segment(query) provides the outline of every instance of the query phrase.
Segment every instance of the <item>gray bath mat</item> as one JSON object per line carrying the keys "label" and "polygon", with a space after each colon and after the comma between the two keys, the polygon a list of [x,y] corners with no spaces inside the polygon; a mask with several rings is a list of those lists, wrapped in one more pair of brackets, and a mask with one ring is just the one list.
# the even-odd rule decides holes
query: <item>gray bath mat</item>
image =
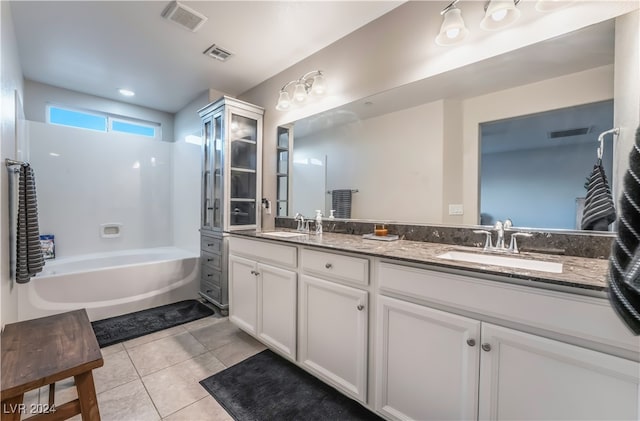
{"label": "gray bath mat", "polygon": [[355,401],[345,396],[293,364],[278,356],[269,350],[264,351],[202,381],[200,383],[227,411],[236,421],[299,420],[315,420],[319,421],[334,420],[383,420]]}
{"label": "gray bath mat", "polygon": [[110,318],[92,322],[92,326],[99,344],[101,348],[175,326],[213,315],[222,316],[211,308],[195,300],[183,301]]}

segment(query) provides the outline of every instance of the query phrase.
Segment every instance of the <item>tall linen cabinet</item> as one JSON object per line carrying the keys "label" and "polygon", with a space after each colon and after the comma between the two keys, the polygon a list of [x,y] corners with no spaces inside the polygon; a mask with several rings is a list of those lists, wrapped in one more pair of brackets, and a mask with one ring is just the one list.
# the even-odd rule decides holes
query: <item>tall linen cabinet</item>
{"label": "tall linen cabinet", "polygon": [[200,295],[224,311],[228,310],[228,233],[234,230],[260,229],[262,157],[262,132],[264,108],[225,96],[224,96],[198,111],[202,121],[202,144],[201,253],[201,268]]}

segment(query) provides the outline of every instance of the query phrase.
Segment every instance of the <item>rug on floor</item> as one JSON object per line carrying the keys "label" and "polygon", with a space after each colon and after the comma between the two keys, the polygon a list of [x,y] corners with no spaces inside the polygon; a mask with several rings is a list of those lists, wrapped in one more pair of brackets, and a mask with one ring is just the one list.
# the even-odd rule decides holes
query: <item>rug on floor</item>
{"label": "rug on floor", "polygon": [[383,420],[356,402],[269,350],[265,350],[239,363],[200,382],[200,383],[224,408],[236,421],[271,420]]}
{"label": "rug on floor", "polygon": [[216,315],[221,318],[219,313],[196,300],[183,301],[127,314],[92,322],[92,326],[99,344],[101,348],[132,339],[209,316]]}

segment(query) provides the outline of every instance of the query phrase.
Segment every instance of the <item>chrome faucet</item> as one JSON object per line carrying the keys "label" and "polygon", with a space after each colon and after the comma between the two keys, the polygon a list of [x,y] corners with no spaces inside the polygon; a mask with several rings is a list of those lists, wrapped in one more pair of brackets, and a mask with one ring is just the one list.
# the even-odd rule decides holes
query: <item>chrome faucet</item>
{"label": "chrome faucet", "polygon": [[300,232],[304,232],[308,233],[309,231],[309,222],[307,219],[305,222],[305,218],[302,214],[298,213],[297,212],[294,218],[297,222],[298,222],[296,230]]}
{"label": "chrome faucet", "polygon": [[485,244],[483,250],[484,251],[504,252],[517,254],[519,252],[517,244],[517,237],[531,237],[533,234],[521,232],[515,232],[511,234],[510,244],[508,248],[506,246],[505,248],[504,235],[505,230],[510,230],[513,226],[511,219],[507,219],[503,222],[497,221],[493,227],[497,234],[497,238],[494,246],[492,243],[491,232],[486,230],[475,230],[472,232],[479,234],[485,234],[486,236]]}

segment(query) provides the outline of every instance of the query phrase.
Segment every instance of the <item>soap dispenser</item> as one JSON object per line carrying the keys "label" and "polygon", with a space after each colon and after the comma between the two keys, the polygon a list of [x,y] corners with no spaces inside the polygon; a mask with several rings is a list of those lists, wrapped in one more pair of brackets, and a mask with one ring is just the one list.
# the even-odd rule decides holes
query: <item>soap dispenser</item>
{"label": "soap dispenser", "polygon": [[335,210],[333,209],[331,209],[330,212],[329,220],[330,218],[331,220],[335,219],[334,212],[335,214]]}
{"label": "soap dispenser", "polygon": [[322,228],[322,214],[321,210],[316,210],[316,235],[321,235],[323,231]]}

